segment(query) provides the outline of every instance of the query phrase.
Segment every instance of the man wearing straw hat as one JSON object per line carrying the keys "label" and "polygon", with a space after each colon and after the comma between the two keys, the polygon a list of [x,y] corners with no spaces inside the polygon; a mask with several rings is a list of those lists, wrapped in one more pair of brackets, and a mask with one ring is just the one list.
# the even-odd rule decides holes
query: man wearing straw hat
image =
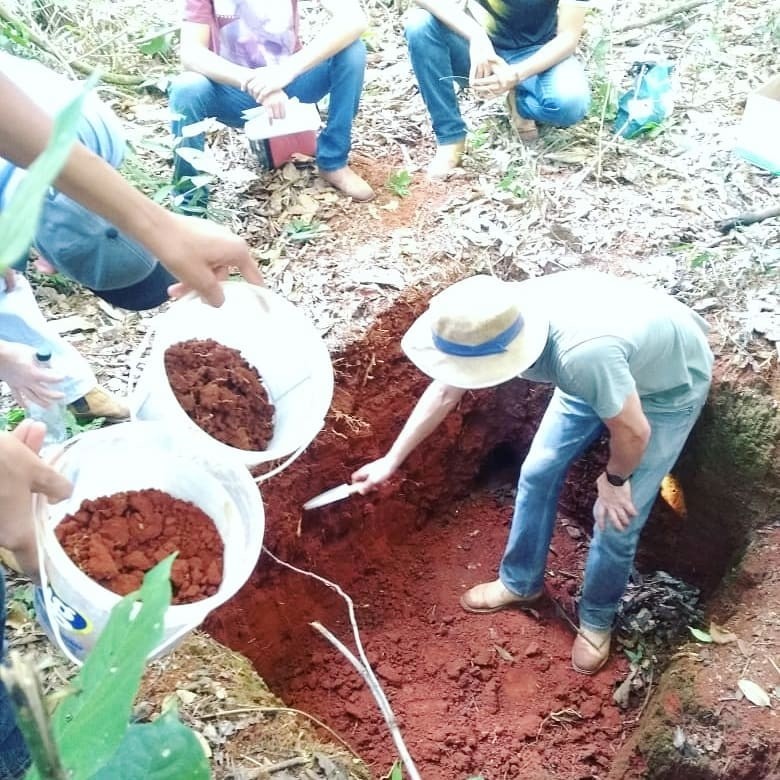
{"label": "man wearing straw hat", "polygon": [[609,458],[604,472],[596,479],[595,526],[586,566],[579,611],[580,629],[572,647],[572,664],[577,671],[594,675],[607,662],[613,621],[631,571],[639,537],[663,478],[674,464],[708,395],[713,359],[706,337],[707,325],[696,313],[666,294],[633,281],[591,271],[569,271],[516,283],[481,275],[462,280],[437,295],[404,336],[401,346],[409,358],[435,381],[425,390],[387,455],[354,472],[363,494],[388,480],[410,453],[440,424],[466,391],[492,387],[516,376],[556,386],[521,470],[512,524],[497,580],[474,586],[461,597],[462,608],[482,614],[534,602],[542,596],[545,565],[555,520],[558,497],[570,464],[605,431],[609,437]]}

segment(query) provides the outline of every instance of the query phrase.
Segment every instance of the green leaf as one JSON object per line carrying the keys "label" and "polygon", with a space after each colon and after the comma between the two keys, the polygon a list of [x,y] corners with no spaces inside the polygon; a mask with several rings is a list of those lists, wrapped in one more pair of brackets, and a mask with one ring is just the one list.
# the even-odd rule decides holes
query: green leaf
{"label": "green leaf", "polygon": [[[72,684],[76,692],[64,700],[55,711],[53,721],[55,738],[63,764],[73,778],[86,778],[106,764],[121,743],[128,728],[133,701],[149,654],[162,638],[164,614],[171,600],[170,575],[174,554],[162,561],[145,575],[141,589],[125,597],[113,608],[109,620],[98,641]],[[32,772],[27,780],[38,779],[38,772]]]}
{"label": "green leaf", "polygon": [[407,170],[403,169],[390,175],[388,179],[388,186],[391,191],[400,197],[407,197],[410,193],[410,187],[412,180],[411,174]]}
{"label": "green leaf", "polygon": [[699,641],[705,643],[711,643],[713,640],[709,633],[699,629],[689,626],[688,628],[693,636]]}
{"label": "green leaf", "polygon": [[208,780],[211,776],[208,760],[195,734],[180,721],[176,710],[170,710],[151,723],[130,725],[114,757],[98,771],[90,776],[90,780],[182,780]]}
{"label": "green leaf", "polygon": [[29,167],[28,172],[19,185],[6,208],[0,214],[0,272],[4,271],[28,251],[37,227],[44,199],[50,186],[66,162],[76,138],[84,98],[97,81],[97,74],[93,74],[85,83],[82,91],[56,116],[52,136],[46,149]]}
{"label": "green leaf", "polygon": [[150,39],[146,40],[138,46],[139,50],[143,53],[149,56],[161,55],[165,55],[171,52],[172,46],[172,34],[169,32],[163,32]]}

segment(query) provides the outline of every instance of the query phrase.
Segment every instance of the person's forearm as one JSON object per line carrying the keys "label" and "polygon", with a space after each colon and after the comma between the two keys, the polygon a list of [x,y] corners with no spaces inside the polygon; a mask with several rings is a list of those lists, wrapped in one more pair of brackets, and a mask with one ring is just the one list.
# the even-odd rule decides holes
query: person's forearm
{"label": "person's forearm", "polygon": [[525,60],[513,66],[518,84],[533,76],[548,70],[569,57],[575,52],[579,38],[566,32],[558,35],[543,46],[535,53]]}
{"label": "person's forearm", "polygon": [[[147,242],[152,230],[164,229],[169,213],[129,185],[111,166],[79,143],[75,143],[72,152],[54,183],[56,187],[92,211],[96,212],[135,238]],[[0,123],[0,155],[21,167],[28,167],[45,149],[51,136],[53,123],[50,117],[5,77],[0,73],[0,104],[4,106]]]}
{"label": "person's forearm", "polygon": [[461,389],[452,387],[434,380],[423,393],[414,408],[403,428],[388,452],[387,457],[392,460],[395,468],[401,465],[411,452],[435,430],[449,413],[458,403],[465,391]]}
{"label": "person's forearm", "polygon": [[217,54],[206,47],[198,44],[183,45],[181,51],[181,61],[184,68],[200,74],[216,82],[241,89],[253,72],[251,68],[233,63]]}
{"label": "person's forearm", "polygon": [[469,41],[476,37],[488,37],[486,30],[468,14],[451,0],[415,0],[417,5],[426,10],[449,28]]}
{"label": "person's forearm", "polygon": [[299,76],[343,50],[359,39],[368,27],[368,20],[361,8],[357,7],[350,13],[339,14],[331,19],[312,40],[288,58],[284,63],[291,67],[295,76]]}

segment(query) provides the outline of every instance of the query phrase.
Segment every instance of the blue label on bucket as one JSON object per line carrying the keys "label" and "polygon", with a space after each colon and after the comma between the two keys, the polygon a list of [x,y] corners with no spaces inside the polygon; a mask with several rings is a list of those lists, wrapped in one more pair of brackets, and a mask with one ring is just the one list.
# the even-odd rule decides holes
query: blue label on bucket
{"label": "blue label on bucket", "polygon": [[[71,631],[81,634],[88,634],[92,632],[93,626],[89,620],[59,598],[49,585],[48,590],[50,603],[54,614],[46,616],[55,619],[62,629]],[[43,595],[39,588],[36,591],[36,596],[40,596],[40,612],[46,614]]]}

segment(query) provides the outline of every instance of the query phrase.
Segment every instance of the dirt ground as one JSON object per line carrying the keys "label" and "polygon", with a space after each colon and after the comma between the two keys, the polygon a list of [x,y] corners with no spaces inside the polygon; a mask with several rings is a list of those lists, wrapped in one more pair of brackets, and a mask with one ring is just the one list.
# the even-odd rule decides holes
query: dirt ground
{"label": "dirt ground", "polygon": [[[500,104],[463,100],[471,131],[463,170],[446,182],[426,182],[422,168],[433,151],[430,129],[408,65],[398,9],[373,1],[368,80],[356,127],[353,163],[379,193],[371,204],[351,204],[323,185],[309,168],[258,173],[239,133],[219,128],[209,137],[220,168],[211,214],[247,237],[270,285],[308,312],[332,349],[338,390],[324,432],[295,466],[263,486],[271,553],[336,581],[351,594],[369,658],[389,698],[413,756],[426,780],[474,776],[529,780],[642,778],[659,736],[689,763],[677,778],[779,778],[777,724],[780,581],[773,573],[778,537],[769,517],[742,569],[708,607],[709,616],[737,637],[722,645],[687,642],[670,667],[681,685],[658,691],[653,684],[632,694],[628,710],[617,706],[612,695],[630,672],[626,655],[616,651],[606,671],[592,679],[576,676],[567,663],[575,598],[589,528],[582,522],[590,478],[587,468],[574,474],[550,557],[549,597],[537,610],[468,617],[456,605],[462,589],[493,575],[510,517],[512,465],[497,455],[483,475],[469,453],[482,458],[504,440],[484,416],[470,423],[455,418],[441,435],[459,441],[458,450],[434,460],[435,445],[408,466],[412,475],[376,500],[355,499],[308,516],[300,514],[300,502],[340,481],[386,446],[424,381],[397,353],[397,337],[429,291],[468,273],[487,272],[514,279],[583,265],[638,276],[671,292],[709,319],[720,375],[780,399],[777,362],[779,240],[776,219],[721,235],[715,220],[772,205],[780,199],[780,182],[731,153],[745,95],[771,75],[778,56],[780,17],[761,3],[704,4],[646,27],[621,29],[658,10],[640,0],[593,13],[583,51],[596,96],[592,116],[572,130],[548,130],[537,144],[525,148],[512,137]],[[347,641],[350,631],[343,604],[330,590],[276,565],[265,554],[251,583],[205,625],[210,634],[250,658],[270,690],[231,654],[203,636],[152,666],[138,704],[141,716],[153,715],[167,696],[177,696],[185,718],[202,734],[218,778],[383,777],[397,755],[375,706],[354,670],[308,624],[317,619]],[[71,287],[39,278],[38,295],[48,313],[91,362],[103,384],[122,394],[138,372],[150,316],[118,311]],[[658,41],[676,64],[678,87],[674,114],[658,133],[633,141],[614,139],[601,101],[610,82],[628,87],[625,70],[649,41]],[[139,96],[111,86],[102,91],[122,117],[139,156],[124,171],[152,193],[168,181],[169,145],[165,100],[155,91]],[[11,614],[11,643],[37,653],[54,687],[69,673],[29,621],[23,586]],[[747,678],[769,694],[772,707],[754,705],[738,687]],[[535,422],[532,413],[511,418],[518,437],[526,441]],[[397,393],[373,392],[392,366]],[[383,328],[370,329],[397,300],[406,301]],[[542,394],[529,405],[537,413],[545,400]],[[176,69],[157,62],[152,73]]]}

